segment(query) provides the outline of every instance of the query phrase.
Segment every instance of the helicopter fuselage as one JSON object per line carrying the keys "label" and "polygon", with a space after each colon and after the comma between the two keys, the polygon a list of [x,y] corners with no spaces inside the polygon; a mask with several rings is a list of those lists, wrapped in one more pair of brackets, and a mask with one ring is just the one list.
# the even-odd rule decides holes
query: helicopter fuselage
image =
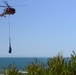
{"label": "helicopter fuselage", "polygon": [[6,17],[6,15],[10,15],[13,14],[11,15],[15,14],[15,9],[8,5],[9,4],[5,1],[3,2],[7,5],[5,6],[0,6],[1,7],[6,7],[3,12],[3,13],[0,14],[1,17],[4,17],[2,16]]}
{"label": "helicopter fuselage", "polygon": [[9,8],[5,8],[4,11],[5,14],[9,14],[10,15],[15,13],[15,9],[13,8],[7,7]]}

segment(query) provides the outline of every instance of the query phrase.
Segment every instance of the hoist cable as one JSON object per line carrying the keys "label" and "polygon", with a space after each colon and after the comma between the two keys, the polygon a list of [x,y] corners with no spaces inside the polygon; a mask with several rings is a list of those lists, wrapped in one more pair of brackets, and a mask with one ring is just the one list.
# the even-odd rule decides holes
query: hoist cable
{"label": "hoist cable", "polygon": [[12,51],[11,44],[11,40],[10,29],[10,15],[8,15],[8,19],[9,29],[9,53],[13,52]]}

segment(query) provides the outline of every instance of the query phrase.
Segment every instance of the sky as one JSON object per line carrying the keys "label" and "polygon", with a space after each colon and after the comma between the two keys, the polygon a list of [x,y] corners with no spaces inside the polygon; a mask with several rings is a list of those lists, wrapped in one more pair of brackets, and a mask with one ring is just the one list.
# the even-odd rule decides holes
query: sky
{"label": "sky", "polygon": [[[16,9],[16,13],[13,15],[8,15],[5,17],[0,17],[0,57],[52,57],[57,55],[59,51],[65,57],[70,57],[72,53],[73,49],[76,53],[76,0],[4,0],[7,1],[9,5]],[[11,37],[12,53],[10,54],[8,53],[9,47],[9,20],[10,22],[11,33]],[[6,5],[3,2],[3,0],[0,0],[0,5]],[[0,8],[0,13],[2,13],[4,8]],[[16,5],[25,5],[27,6],[22,6],[16,7]]]}

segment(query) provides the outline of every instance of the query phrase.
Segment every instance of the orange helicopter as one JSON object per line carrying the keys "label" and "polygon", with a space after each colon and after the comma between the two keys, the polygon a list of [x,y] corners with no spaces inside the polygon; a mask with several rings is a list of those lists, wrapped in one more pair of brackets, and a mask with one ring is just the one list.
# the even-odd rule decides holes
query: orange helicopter
{"label": "orange helicopter", "polygon": [[1,17],[6,17],[6,15],[12,15],[10,14],[14,15],[16,12],[15,13],[15,8],[12,8],[12,7],[8,5],[8,3],[4,1],[4,4],[5,2],[6,6],[0,6],[1,7],[6,7],[4,10],[4,12],[0,14]]}

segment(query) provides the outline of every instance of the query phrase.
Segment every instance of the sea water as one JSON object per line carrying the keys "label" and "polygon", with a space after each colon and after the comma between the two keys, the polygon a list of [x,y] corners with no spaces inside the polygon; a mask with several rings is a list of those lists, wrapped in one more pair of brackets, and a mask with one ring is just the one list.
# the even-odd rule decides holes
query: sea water
{"label": "sea water", "polygon": [[[34,62],[35,58],[24,58],[20,57],[22,58],[0,58],[0,70],[3,70],[5,68],[9,68],[7,67],[11,64],[14,64],[15,67],[20,70],[23,69],[24,69],[24,67],[28,65],[32,62]],[[38,60],[44,63],[47,63],[47,58],[37,58]]]}

